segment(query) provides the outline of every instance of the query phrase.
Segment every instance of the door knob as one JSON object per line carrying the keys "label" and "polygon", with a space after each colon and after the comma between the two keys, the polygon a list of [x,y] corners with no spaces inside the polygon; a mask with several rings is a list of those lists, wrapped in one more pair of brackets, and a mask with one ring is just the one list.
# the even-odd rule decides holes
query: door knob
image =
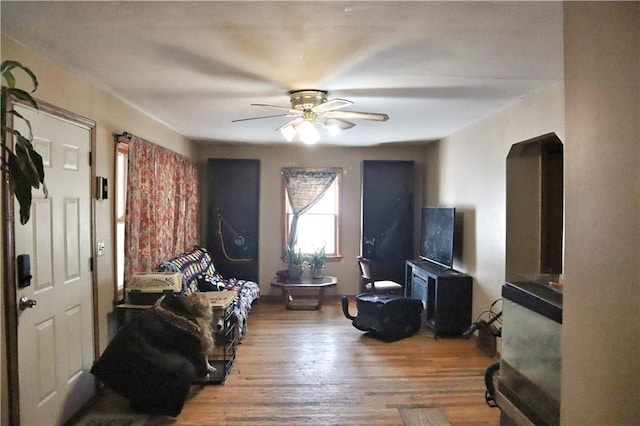
{"label": "door knob", "polygon": [[30,299],[25,296],[24,296],[19,299],[19,308],[20,310],[24,310],[35,307],[37,303],[36,300]]}

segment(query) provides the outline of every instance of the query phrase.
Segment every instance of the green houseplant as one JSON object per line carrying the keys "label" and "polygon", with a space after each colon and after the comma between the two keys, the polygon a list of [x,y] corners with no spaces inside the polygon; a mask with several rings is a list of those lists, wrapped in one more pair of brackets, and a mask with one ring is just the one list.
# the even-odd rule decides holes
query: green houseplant
{"label": "green houseplant", "polygon": [[[30,122],[13,108],[9,109],[8,101],[12,98],[25,102],[37,110],[38,106],[31,94],[38,88],[38,82],[34,73],[29,68],[16,61],[6,60],[1,63],[2,82],[0,107],[2,142],[2,154],[0,158],[0,164],[2,172],[8,180],[10,192],[15,195],[20,207],[20,224],[26,224],[30,218],[30,209],[32,201],[32,188],[38,189],[42,185],[45,198],[48,194],[44,180],[44,170],[42,157],[35,151],[32,145],[33,136]],[[14,71],[21,71],[31,79],[33,89],[29,92],[17,87]],[[7,124],[9,115],[14,119],[23,120],[29,130],[28,135],[24,135],[13,127]],[[16,139],[13,149],[10,145],[12,136]]]}
{"label": "green houseplant", "polygon": [[302,273],[303,264],[305,259],[303,254],[301,250],[295,246],[285,245],[284,250],[284,259],[288,266],[288,272],[289,278],[296,279],[300,277]]}
{"label": "green houseplant", "polygon": [[326,257],[325,247],[324,245],[317,248],[308,256],[306,260],[309,266],[312,278],[319,278],[323,276],[324,265]]}

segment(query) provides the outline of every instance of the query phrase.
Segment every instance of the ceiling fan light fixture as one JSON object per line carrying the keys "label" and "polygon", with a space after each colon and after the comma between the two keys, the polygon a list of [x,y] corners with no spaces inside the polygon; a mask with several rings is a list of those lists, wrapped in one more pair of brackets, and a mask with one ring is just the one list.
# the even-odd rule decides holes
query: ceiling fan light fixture
{"label": "ceiling fan light fixture", "polygon": [[290,101],[293,109],[304,110],[308,110],[323,103],[327,102],[327,92],[320,90],[298,90],[289,92],[290,96]]}
{"label": "ceiling fan light fixture", "polygon": [[292,142],[296,134],[296,130],[294,126],[290,125],[288,125],[281,128],[280,131],[283,136],[288,142]]}
{"label": "ceiling fan light fixture", "polygon": [[318,130],[315,125],[315,122],[308,120],[304,120],[297,128],[297,133],[299,138],[303,143],[310,144],[314,144],[318,142],[320,138],[320,134]]}
{"label": "ceiling fan light fixture", "polygon": [[314,144],[320,140],[320,129],[324,129],[332,136],[336,135],[342,130],[346,130],[356,126],[351,120],[364,120],[384,122],[389,119],[388,114],[356,111],[344,111],[343,108],[354,103],[349,100],[338,98],[327,100],[327,91],[321,90],[298,90],[289,92],[291,107],[254,103],[250,105],[271,108],[287,112],[283,114],[232,120],[233,122],[244,121],[276,117],[288,117],[292,119],[277,129],[289,143],[296,139],[307,144]]}
{"label": "ceiling fan light fixture", "polygon": [[323,124],[324,128],[328,131],[329,135],[334,136],[338,135],[340,133],[341,129],[336,123],[332,122],[328,122]]}

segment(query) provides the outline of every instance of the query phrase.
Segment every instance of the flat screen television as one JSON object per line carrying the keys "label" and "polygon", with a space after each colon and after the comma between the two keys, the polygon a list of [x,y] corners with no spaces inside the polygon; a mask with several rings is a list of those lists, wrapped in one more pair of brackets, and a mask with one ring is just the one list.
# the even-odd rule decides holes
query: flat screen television
{"label": "flat screen television", "polygon": [[422,209],[421,214],[421,235],[420,258],[450,269],[453,267],[455,223],[455,208],[443,207],[427,207]]}

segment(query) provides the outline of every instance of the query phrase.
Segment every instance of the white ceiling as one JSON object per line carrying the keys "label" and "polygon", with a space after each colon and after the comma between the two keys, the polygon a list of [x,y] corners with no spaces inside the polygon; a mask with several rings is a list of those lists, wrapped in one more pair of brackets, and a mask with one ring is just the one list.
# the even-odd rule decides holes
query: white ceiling
{"label": "white ceiling", "polygon": [[300,89],[327,89],[329,98],[345,98],[355,102],[345,110],[387,113],[391,117],[386,123],[357,121],[355,127],[336,136],[324,135],[320,143],[359,146],[398,142],[428,141],[440,139],[513,103],[563,80],[562,2],[402,2],[264,1],[62,2],[1,1],[2,32],[153,117],[190,139],[260,144],[285,142],[275,129],[289,120],[283,117],[232,123],[236,119],[277,114],[276,110],[248,105],[258,103],[290,106],[288,91]]}

